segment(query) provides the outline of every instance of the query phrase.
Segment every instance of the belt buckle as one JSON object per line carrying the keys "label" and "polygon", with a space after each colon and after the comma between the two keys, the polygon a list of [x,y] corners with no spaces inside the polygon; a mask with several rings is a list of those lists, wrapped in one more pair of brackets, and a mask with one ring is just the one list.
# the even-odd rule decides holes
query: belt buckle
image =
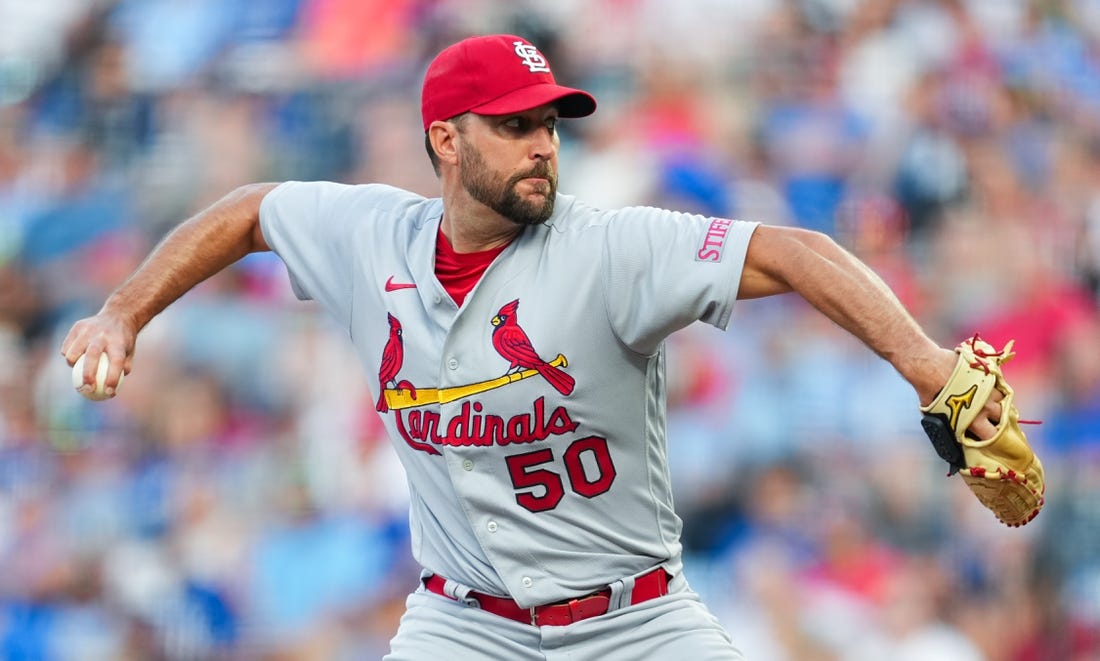
{"label": "belt buckle", "polygon": [[610,597],[601,590],[581,597],[555,603],[529,608],[532,626],[543,626],[540,622],[540,616],[545,616],[550,618],[549,626],[562,626],[607,613],[610,605]]}

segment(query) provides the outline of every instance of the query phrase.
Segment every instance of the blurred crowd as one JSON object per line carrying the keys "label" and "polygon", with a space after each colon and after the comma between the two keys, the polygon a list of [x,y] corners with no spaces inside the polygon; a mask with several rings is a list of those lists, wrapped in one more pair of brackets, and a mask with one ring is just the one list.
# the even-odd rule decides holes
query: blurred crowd
{"label": "blurred crowd", "polygon": [[940,463],[921,431],[914,393],[889,366],[794,297],[741,302],[726,333],[696,324],[669,340],[671,462],[691,581],[752,660],[871,661],[884,660],[1096,661],[1100,656],[1100,3],[1096,0],[513,0],[0,0],[0,568],[0,658],[13,661],[191,659],[379,659],[418,577],[407,550],[406,485],[346,338],[309,304],[294,302],[283,265],[271,255],[252,255],[183,298],[146,328],[119,397],[95,404],[77,396],[58,348],[72,321],[93,313],[171,227],[242,183],[291,179],[391,183],[431,196],[437,189],[419,126],[419,86],[427,61],[444,46],[471,33],[510,32],[528,37],[549,56],[559,81],[591,90],[601,104],[596,116],[562,123],[561,190],[603,207],[643,204],[824,230],[880,273],[935,339],[948,347],[977,332],[997,346],[1015,337],[1017,357],[1005,368],[1048,476],[1047,509],[1024,529],[1004,529]]}

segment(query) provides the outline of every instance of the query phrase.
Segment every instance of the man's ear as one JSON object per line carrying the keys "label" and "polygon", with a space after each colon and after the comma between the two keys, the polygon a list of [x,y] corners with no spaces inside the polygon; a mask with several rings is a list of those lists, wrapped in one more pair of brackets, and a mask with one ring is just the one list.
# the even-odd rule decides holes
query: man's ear
{"label": "man's ear", "polygon": [[428,133],[430,142],[440,162],[456,166],[459,160],[456,141],[459,131],[457,126],[450,122],[436,120],[429,126]]}

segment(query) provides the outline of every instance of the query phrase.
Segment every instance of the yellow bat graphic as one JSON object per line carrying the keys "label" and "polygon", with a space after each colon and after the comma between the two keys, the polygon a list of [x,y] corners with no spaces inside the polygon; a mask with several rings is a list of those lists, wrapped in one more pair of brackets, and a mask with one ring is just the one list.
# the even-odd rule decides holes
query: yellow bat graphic
{"label": "yellow bat graphic", "polygon": [[[410,390],[404,388],[398,389],[385,389],[384,394],[386,402],[391,410],[397,410],[428,405],[437,403],[444,404],[485,392],[538,374],[537,370],[527,369],[492,379],[467,385],[441,389],[428,388],[424,389],[416,388],[416,398],[413,398]],[[555,367],[566,367],[569,363],[563,354],[559,355],[548,363]]]}

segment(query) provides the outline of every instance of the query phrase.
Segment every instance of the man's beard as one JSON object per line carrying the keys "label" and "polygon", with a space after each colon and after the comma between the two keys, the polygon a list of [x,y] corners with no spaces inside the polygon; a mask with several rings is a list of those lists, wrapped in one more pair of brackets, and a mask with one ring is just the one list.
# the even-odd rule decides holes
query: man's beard
{"label": "man's beard", "polygon": [[[520,225],[536,225],[545,222],[553,213],[556,194],[557,176],[547,161],[539,161],[532,169],[515,175],[500,183],[500,177],[490,170],[480,152],[468,143],[460,152],[460,168],[462,184],[468,193],[476,200],[502,216]],[[549,182],[549,191],[542,203],[526,202],[516,191],[516,185],[525,178],[543,178]]]}

